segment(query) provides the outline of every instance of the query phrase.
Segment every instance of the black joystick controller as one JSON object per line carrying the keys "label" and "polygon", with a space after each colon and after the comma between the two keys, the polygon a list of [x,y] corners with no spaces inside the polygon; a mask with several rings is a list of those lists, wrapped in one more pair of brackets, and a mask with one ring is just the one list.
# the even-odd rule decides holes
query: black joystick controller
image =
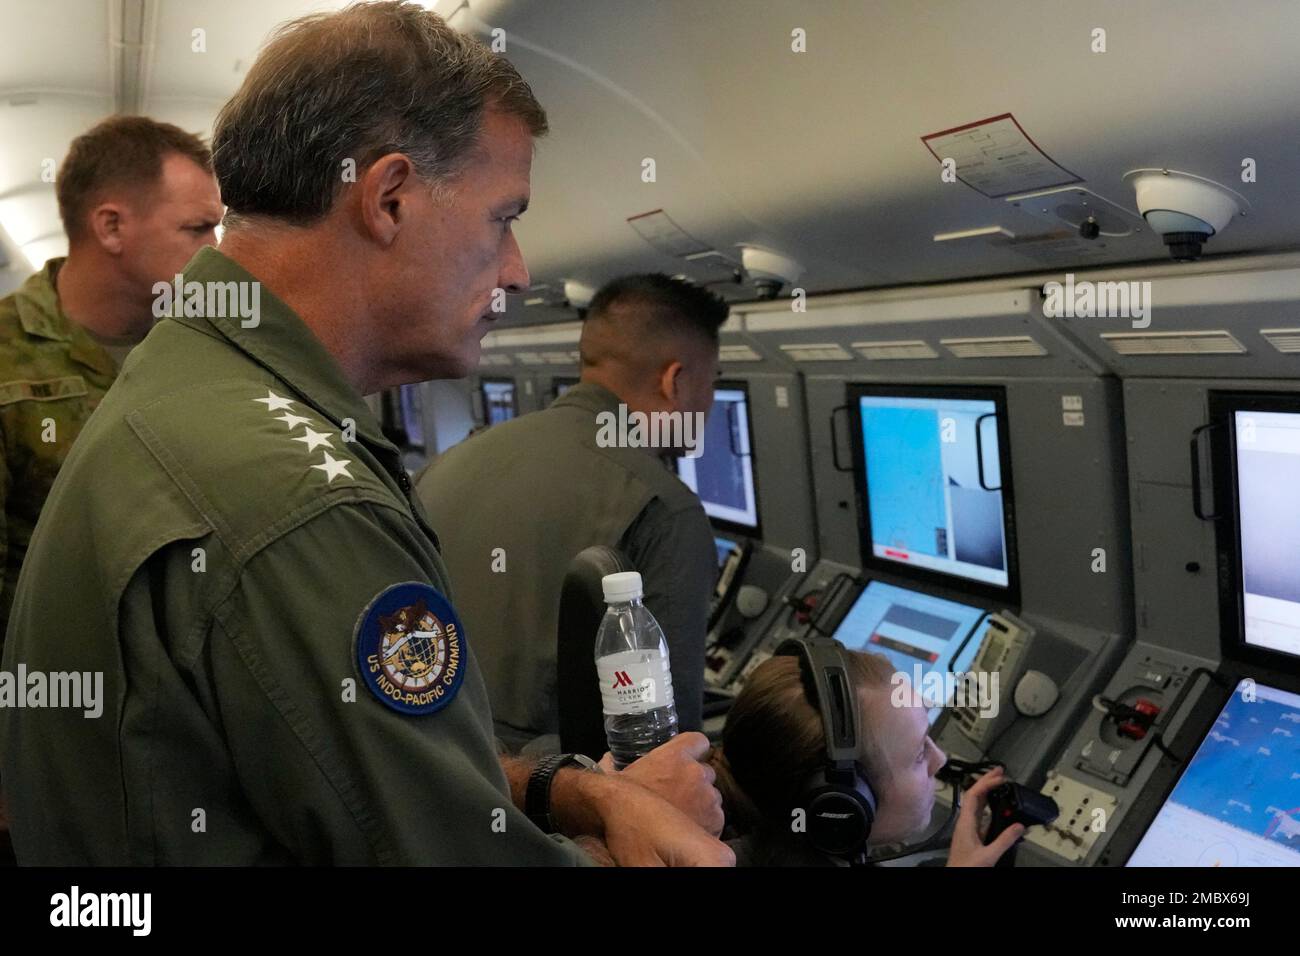
{"label": "black joystick controller", "polygon": [[[1059,816],[1059,808],[1054,799],[1009,780],[991,791],[988,798],[988,805],[992,813],[992,819],[985,840],[986,845],[990,844],[1002,833],[1011,826],[1018,823],[1028,826],[1049,824]],[[1014,866],[1016,847],[1012,846],[998,861],[997,866]]]}

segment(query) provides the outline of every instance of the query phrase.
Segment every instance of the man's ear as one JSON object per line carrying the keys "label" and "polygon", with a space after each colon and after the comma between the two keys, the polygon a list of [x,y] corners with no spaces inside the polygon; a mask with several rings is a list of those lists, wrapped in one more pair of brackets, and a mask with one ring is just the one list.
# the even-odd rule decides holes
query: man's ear
{"label": "man's ear", "polygon": [[390,153],[379,158],[367,168],[354,188],[358,194],[360,220],[367,234],[383,246],[389,246],[395,239],[411,210],[410,190],[422,184],[409,157],[401,153]]}
{"label": "man's ear", "polygon": [[96,242],[108,253],[115,256],[120,255],[123,250],[123,225],[124,211],[120,203],[106,202],[95,207],[90,213],[89,224],[90,232]]}
{"label": "man's ear", "polygon": [[673,361],[664,367],[661,372],[659,386],[662,397],[674,408],[678,407],[682,384],[681,377],[684,368],[681,362]]}

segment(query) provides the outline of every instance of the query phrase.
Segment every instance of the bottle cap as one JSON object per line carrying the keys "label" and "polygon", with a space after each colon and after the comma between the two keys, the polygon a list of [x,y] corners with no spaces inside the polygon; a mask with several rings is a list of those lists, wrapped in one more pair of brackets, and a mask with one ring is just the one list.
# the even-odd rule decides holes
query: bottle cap
{"label": "bottle cap", "polygon": [[642,579],[639,572],[631,571],[611,574],[602,577],[602,586],[605,602],[609,604],[622,603],[643,597]]}

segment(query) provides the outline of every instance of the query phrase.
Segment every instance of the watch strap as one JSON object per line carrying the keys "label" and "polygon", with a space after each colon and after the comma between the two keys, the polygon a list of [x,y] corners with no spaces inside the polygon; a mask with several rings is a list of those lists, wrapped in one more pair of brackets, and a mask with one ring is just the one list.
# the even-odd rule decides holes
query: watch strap
{"label": "watch strap", "polygon": [[525,815],[546,834],[555,834],[557,830],[551,814],[550,796],[554,778],[560,769],[571,764],[578,764],[589,770],[599,771],[594,761],[582,755],[568,753],[549,755],[538,762],[530,774],[525,795]]}

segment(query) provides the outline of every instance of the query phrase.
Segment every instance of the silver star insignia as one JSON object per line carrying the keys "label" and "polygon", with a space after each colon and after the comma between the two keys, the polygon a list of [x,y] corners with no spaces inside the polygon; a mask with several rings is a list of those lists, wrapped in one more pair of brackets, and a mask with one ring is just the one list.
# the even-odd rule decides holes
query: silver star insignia
{"label": "silver star insignia", "polygon": [[332,447],[327,433],[317,432],[306,426],[304,436],[294,436],[293,440],[303,442],[307,444],[309,452],[321,445]]}
{"label": "silver star insignia", "polygon": [[267,397],[263,398],[255,399],[253,401],[266,404],[269,412],[279,410],[288,411],[295,402],[288,399],[277,395],[272,391],[268,389]]}
{"label": "silver star insignia", "polygon": [[327,452],[323,452],[324,459],[322,464],[312,465],[311,468],[322,470],[328,477],[328,482],[330,485],[336,476],[342,475],[351,478],[346,466],[351,463],[350,460],[336,460]]}
{"label": "silver star insignia", "polygon": [[300,424],[303,425],[309,423],[310,419],[305,417],[297,416],[287,412],[281,416],[277,416],[276,420],[284,421],[288,426],[291,431]]}

